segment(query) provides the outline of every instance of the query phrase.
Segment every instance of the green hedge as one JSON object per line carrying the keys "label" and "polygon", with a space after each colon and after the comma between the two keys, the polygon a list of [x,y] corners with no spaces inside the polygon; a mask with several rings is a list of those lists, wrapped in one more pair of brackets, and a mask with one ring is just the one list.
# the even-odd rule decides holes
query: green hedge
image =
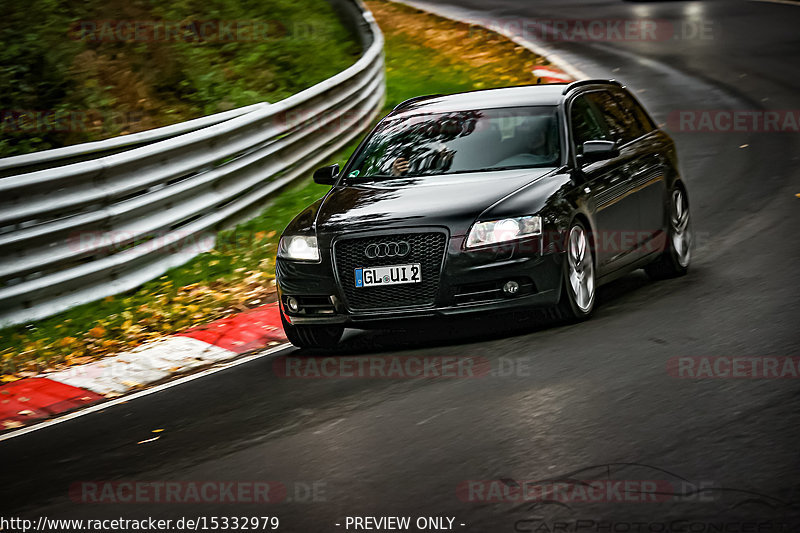
{"label": "green hedge", "polygon": [[[0,30],[0,157],[90,141],[157,127],[263,101],[274,102],[298,92],[341,71],[354,62],[360,51],[355,37],[344,28],[327,0],[178,0],[167,2],[152,0],[4,0]],[[168,28],[181,30],[167,34]]]}

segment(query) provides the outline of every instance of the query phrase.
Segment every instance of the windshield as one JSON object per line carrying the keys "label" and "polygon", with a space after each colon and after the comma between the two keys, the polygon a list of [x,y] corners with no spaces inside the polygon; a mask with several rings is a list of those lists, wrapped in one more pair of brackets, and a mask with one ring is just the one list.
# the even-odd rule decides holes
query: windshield
{"label": "windshield", "polygon": [[542,107],[524,107],[422,114],[386,120],[380,124],[348,170],[348,178],[356,180],[383,177],[410,177],[430,175],[555,166],[561,158],[555,106]]}

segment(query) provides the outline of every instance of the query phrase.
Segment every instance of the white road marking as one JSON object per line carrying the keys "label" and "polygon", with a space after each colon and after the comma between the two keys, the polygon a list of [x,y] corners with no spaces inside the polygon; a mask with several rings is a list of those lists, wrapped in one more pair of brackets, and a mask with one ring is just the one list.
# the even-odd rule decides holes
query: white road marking
{"label": "white road marking", "polygon": [[62,383],[104,395],[111,394],[123,394],[133,388],[162,380],[172,374],[185,372],[201,366],[235,358],[237,353],[190,337],[182,336],[172,336],[139,347],[129,352],[125,352],[91,363],[40,376]]}
{"label": "white road marking", "polygon": [[533,75],[538,78],[540,77],[558,79],[566,82],[573,81],[568,75],[545,68],[539,68],[532,71]]}
{"label": "white road marking", "polygon": [[55,418],[0,435],[0,442],[17,437],[67,421],[135,400],[142,397],[174,387],[233,367],[273,354],[291,347],[290,343],[286,343],[261,352],[225,363],[218,366],[165,383],[154,387],[98,404]]}

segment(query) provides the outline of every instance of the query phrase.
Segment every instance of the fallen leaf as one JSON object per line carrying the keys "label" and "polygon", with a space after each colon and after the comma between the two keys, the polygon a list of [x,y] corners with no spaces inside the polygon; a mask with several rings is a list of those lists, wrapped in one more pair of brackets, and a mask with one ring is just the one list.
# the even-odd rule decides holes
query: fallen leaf
{"label": "fallen leaf", "polygon": [[12,421],[6,420],[7,421],[3,421],[3,426],[7,429],[12,429],[22,427],[24,424],[20,422],[16,421]]}
{"label": "fallen leaf", "polygon": [[18,415],[25,416],[32,416],[36,414],[34,411],[25,409],[27,410],[22,410],[17,413]]}
{"label": "fallen leaf", "polygon": [[106,331],[103,327],[99,326],[97,326],[89,330],[89,334],[93,336],[98,338],[103,336],[104,335]]}
{"label": "fallen leaf", "polygon": [[73,337],[68,336],[63,338],[59,341],[59,346],[68,346],[72,344],[77,341],[77,339]]}

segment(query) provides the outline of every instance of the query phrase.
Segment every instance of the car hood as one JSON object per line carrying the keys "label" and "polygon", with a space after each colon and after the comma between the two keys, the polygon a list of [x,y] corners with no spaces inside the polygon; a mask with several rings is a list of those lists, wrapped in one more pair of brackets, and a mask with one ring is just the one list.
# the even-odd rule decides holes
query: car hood
{"label": "car hood", "polygon": [[480,214],[510,194],[553,172],[552,168],[540,169],[528,169],[394,179],[333,188],[317,207],[316,228],[318,235],[333,235],[349,232],[386,229],[414,226],[448,226],[452,236],[463,235]]}

